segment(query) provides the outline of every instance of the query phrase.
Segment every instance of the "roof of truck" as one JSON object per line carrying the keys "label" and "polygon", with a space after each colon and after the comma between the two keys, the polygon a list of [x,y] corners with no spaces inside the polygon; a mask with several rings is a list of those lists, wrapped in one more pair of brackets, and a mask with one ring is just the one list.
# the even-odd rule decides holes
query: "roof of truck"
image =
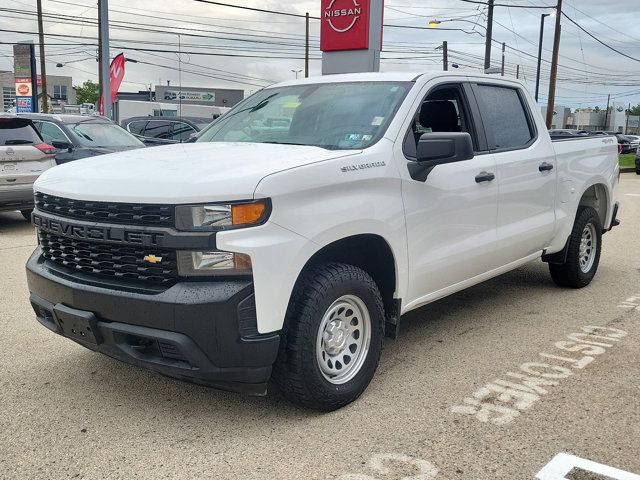
{"label": "roof of truck", "polygon": [[482,79],[494,81],[506,81],[520,84],[521,83],[517,78],[506,76],[504,77],[495,75],[479,73],[463,70],[452,70],[446,71],[433,69],[420,72],[412,71],[374,72],[339,74],[317,76],[295,80],[286,81],[270,86],[284,86],[304,84],[373,81],[405,82],[414,81],[423,76],[430,77],[453,77]]}

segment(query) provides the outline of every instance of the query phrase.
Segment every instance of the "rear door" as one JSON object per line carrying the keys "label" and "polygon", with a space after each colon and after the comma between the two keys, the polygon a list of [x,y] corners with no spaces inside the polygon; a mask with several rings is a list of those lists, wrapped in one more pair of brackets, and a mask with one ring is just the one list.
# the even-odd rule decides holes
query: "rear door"
{"label": "rear door", "polygon": [[53,155],[48,155],[39,150],[35,145],[42,145],[43,141],[31,121],[27,119],[14,117],[4,118],[0,117],[0,187],[8,188],[22,186],[33,183],[42,172],[54,165]]}
{"label": "rear door", "polygon": [[489,148],[494,155],[497,169],[496,179],[499,190],[498,206],[496,259],[503,265],[516,261],[543,250],[552,239],[555,227],[556,169],[555,153],[546,132],[538,132],[524,92],[521,88],[508,84],[474,84],[473,88],[478,102]]}

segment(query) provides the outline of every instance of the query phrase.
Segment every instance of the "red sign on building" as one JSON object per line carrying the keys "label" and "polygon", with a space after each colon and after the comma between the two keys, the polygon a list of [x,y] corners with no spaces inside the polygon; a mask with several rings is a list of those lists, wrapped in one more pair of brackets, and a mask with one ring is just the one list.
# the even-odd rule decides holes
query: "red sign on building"
{"label": "red sign on building", "polygon": [[365,50],[369,48],[370,0],[321,0],[321,51]]}

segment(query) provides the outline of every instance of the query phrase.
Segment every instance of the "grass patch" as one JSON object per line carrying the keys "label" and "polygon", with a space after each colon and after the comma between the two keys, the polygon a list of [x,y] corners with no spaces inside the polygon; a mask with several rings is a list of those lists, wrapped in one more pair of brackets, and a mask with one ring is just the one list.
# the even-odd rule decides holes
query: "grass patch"
{"label": "grass patch", "polygon": [[635,167],[635,154],[621,154],[619,157],[619,163],[620,167]]}

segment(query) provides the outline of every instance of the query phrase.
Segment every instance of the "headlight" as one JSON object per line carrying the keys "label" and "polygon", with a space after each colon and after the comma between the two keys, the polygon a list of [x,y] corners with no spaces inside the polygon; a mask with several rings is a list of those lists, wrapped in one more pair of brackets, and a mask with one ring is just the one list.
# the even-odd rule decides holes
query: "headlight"
{"label": "headlight", "polygon": [[258,201],[223,204],[199,205],[180,205],[176,207],[176,229],[183,231],[214,231],[263,224],[267,219],[270,212],[270,203],[268,199],[256,200]]}
{"label": "headlight", "polygon": [[179,276],[222,276],[245,275],[251,274],[252,270],[251,258],[245,254],[220,251],[177,251],[178,270]]}

